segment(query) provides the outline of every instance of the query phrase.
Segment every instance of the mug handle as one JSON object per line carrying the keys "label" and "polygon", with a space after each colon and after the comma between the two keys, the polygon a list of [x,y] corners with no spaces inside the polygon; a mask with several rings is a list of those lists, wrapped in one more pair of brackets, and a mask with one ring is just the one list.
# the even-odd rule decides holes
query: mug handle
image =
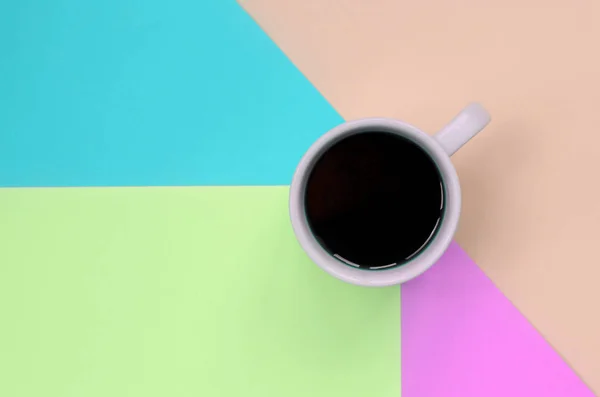
{"label": "mug handle", "polygon": [[471,103],[466,107],[448,124],[441,130],[432,137],[439,143],[448,155],[452,155],[487,125],[491,120],[490,114],[479,103]]}

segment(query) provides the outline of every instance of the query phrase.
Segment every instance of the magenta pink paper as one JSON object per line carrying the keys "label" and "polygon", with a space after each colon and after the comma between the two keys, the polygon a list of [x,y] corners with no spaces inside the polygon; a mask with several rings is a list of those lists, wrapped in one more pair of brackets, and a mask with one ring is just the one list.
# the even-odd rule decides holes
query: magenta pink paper
{"label": "magenta pink paper", "polygon": [[593,397],[593,394],[545,340],[483,273],[457,244],[453,243],[438,263],[423,275],[402,286],[402,397]]}

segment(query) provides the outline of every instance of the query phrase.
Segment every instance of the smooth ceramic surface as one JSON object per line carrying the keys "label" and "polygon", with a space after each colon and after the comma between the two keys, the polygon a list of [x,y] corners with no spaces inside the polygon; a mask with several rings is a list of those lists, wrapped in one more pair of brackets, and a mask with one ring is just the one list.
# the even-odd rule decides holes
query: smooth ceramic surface
{"label": "smooth ceramic surface", "polygon": [[[336,127],[325,134],[311,146],[300,162],[294,175],[290,189],[290,218],[296,235],[301,245],[311,259],[324,270],[333,276],[347,282],[363,286],[382,287],[403,283],[416,277],[432,266],[443,254],[451,242],[459,222],[461,203],[460,185],[458,177],[449,157],[485,127],[492,120],[489,114],[480,104],[474,103],[467,106],[445,127],[437,135],[431,137],[415,127],[399,120],[380,118],[369,118],[347,122]],[[423,149],[431,158],[439,169],[444,192],[445,210],[435,235],[424,249],[407,263],[387,269],[374,271],[354,268],[337,259],[325,250],[311,232],[305,213],[305,192],[308,179],[316,162],[334,144],[354,134],[365,133],[371,131],[380,131],[394,134],[410,140]]]}

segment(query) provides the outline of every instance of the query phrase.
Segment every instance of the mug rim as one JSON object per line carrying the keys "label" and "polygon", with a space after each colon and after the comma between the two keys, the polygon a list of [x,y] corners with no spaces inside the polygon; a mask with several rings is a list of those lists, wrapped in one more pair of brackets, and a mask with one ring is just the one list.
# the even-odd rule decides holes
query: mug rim
{"label": "mug rim", "polygon": [[[332,276],[349,283],[362,286],[381,287],[400,284],[416,277],[428,269],[439,259],[449,246],[457,228],[460,215],[461,195],[458,177],[448,155],[435,139],[414,126],[399,120],[388,118],[365,118],[345,122],[331,129],[311,145],[298,164],[290,186],[289,211],[293,230],[301,246],[312,261]],[[413,142],[426,152],[437,166],[444,189],[444,201],[445,212],[433,237],[422,251],[406,263],[387,269],[376,270],[358,269],[343,263],[324,249],[314,236],[306,218],[304,206],[304,194],[308,178],[315,164],[324,152],[338,142],[350,136],[370,131],[393,133]]]}

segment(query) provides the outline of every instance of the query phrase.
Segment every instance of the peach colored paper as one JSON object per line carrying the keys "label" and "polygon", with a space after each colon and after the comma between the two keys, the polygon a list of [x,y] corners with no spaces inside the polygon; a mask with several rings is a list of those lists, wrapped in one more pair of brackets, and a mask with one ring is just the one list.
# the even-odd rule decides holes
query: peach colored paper
{"label": "peach colored paper", "polygon": [[501,290],[595,391],[600,392],[600,287],[600,265],[597,248],[600,237],[600,207],[595,203],[600,191],[597,174],[600,169],[600,112],[600,56],[598,40],[600,33],[600,2],[593,0],[488,0],[439,1],[347,0],[342,2],[314,0],[244,0],[242,4],[344,117],[383,116],[397,117],[434,133],[468,101],[479,100],[492,112],[494,123],[453,157],[463,188],[463,212],[457,240]]}

